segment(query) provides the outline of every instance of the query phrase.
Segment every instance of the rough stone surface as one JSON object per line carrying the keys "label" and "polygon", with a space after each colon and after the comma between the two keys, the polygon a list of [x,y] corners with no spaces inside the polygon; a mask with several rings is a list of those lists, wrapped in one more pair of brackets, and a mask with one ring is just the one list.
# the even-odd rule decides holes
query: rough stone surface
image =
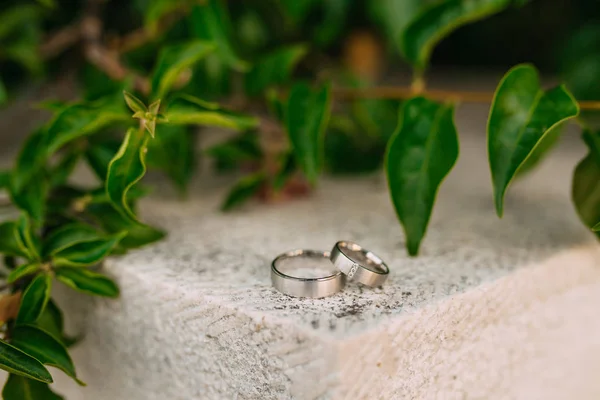
{"label": "rough stone surface", "polygon": [[[597,399],[600,395],[600,320],[596,314],[600,299],[600,250],[593,236],[579,223],[570,202],[569,188],[572,169],[585,152],[581,147],[565,145],[535,172],[514,184],[507,198],[505,217],[500,221],[494,215],[484,139],[486,108],[470,106],[459,112],[458,127],[462,134],[460,162],[443,186],[420,257],[407,258],[401,228],[394,215],[382,175],[352,180],[325,178],[311,198],[270,206],[252,204],[237,212],[223,214],[216,211],[226,188],[198,182],[189,200],[182,202],[159,192],[143,204],[144,219],[167,228],[171,235],[164,242],[109,261],[105,268],[122,286],[122,297],[116,301],[86,298],[61,292],[62,303],[73,316],[73,329],[85,331],[85,341],[74,350],[76,364],[89,387],[80,389],[62,378],[58,386],[73,399],[311,399],[492,398]],[[296,248],[328,249],[338,239],[355,240],[387,260],[392,272],[386,286],[374,290],[350,285],[340,294],[321,300],[292,298],[278,293],[270,286],[269,263],[278,253]]]}

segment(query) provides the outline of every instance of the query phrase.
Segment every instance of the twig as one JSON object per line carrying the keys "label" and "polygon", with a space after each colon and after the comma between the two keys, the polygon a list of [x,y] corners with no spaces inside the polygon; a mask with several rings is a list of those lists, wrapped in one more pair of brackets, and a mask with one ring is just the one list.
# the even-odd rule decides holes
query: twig
{"label": "twig", "polygon": [[[341,100],[370,99],[407,99],[417,95],[413,89],[406,87],[377,87],[373,88],[362,89],[342,88],[338,88],[334,90],[335,96]],[[493,98],[493,93],[487,92],[453,91],[427,89],[418,94],[422,95],[436,101],[454,101],[468,103],[481,103],[486,104],[491,102]],[[600,110],[600,101],[579,101],[579,105],[582,110]]]}
{"label": "twig", "polygon": [[39,49],[40,54],[43,59],[47,59],[55,57],[70,47],[78,43],[81,38],[81,21],[75,23],[67,26],[50,35],[41,45]]}

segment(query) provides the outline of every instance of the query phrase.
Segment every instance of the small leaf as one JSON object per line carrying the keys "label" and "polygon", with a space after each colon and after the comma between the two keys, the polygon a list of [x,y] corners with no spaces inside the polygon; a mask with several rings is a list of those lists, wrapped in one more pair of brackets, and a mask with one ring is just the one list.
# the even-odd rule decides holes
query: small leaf
{"label": "small leaf", "polygon": [[146,168],[145,162],[147,143],[148,139],[144,132],[131,128],[127,133],[125,138],[117,154],[114,156],[109,165],[106,180],[106,192],[114,208],[124,216],[137,223],[137,218],[128,205],[127,194],[130,189],[145,176]]}
{"label": "small leaf", "polygon": [[157,116],[159,112],[161,103],[161,99],[158,99],[149,105],[148,110],[149,113],[154,116]]}
{"label": "small leaf", "polygon": [[12,333],[11,344],[15,347],[32,356],[43,364],[55,367],[63,371],[81,385],[86,386],[77,377],[74,365],[66,349],[63,344],[46,332],[37,327],[29,325],[16,326]]}
{"label": "small leaf", "polygon": [[63,397],[51,391],[48,384],[12,374],[10,374],[2,392],[3,400],[64,400]]}
{"label": "small leaf", "polygon": [[252,197],[264,186],[267,181],[266,176],[263,172],[258,172],[247,176],[239,180],[230,191],[227,196],[221,207],[221,211],[228,211],[240,205]]}
{"label": "small leaf", "polygon": [[73,267],[80,267],[89,266],[97,264],[110,254],[113,249],[126,234],[126,232],[122,232],[111,236],[95,240],[85,241],[72,245],[57,252],[53,256],[53,264],[58,267],[60,266]]}
{"label": "small leaf", "polygon": [[58,112],[47,128],[47,150],[50,155],[67,143],[75,139],[91,134],[116,123],[129,121],[130,117],[119,98],[114,96],[109,97],[92,102],[87,102],[72,104]]}
{"label": "small leaf", "polygon": [[96,229],[89,225],[81,223],[71,223],[62,226],[48,235],[48,236],[44,243],[42,255],[47,256],[53,255],[63,250],[78,244],[94,241],[102,239],[102,235]]}
{"label": "small leaf", "polygon": [[600,222],[598,222],[594,227],[593,225],[592,230],[596,232],[600,231]]}
{"label": "small leaf", "polygon": [[35,227],[42,227],[46,214],[46,202],[49,190],[49,183],[44,171],[42,169],[38,174],[31,177],[30,183],[19,190],[11,190],[11,194],[13,202],[16,206],[27,214],[30,218]]}
{"label": "small leaf", "polygon": [[132,94],[126,91],[123,91],[124,98],[127,105],[128,105],[129,109],[135,113],[144,113],[145,114],[148,110],[144,103],[139,99]]}
{"label": "small leaf", "polygon": [[34,278],[25,291],[22,298],[21,305],[17,319],[17,324],[28,324],[33,323],[37,320],[44,310],[49,300],[51,292],[52,282],[51,276],[48,274],[40,274]]}
{"label": "small leaf", "polygon": [[165,232],[147,225],[143,225],[138,223],[133,223],[128,219],[123,216],[108,204],[91,204],[87,209],[87,211],[93,219],[109,233],[116,233],[126,231],[127,235],[120,241],[115,250],[121,249],[121,253],[128,249],[141,247],[159,240],[165,237]]}
{"label": "small leaf", "polygon": [[1,224],[0,225],[0,253],[11,256],[20,256],[29,259],[31,256],[30,252],[20,236],[17,222],[6,222]]}
{"label": "small leaf", "polygon": [[417,97],[405,102],[401,108],[399,126],[388,142],[385,164],[390,195],[398,217],[404,228],[409,255],[417,254],[428,225],[439,186],[454,165],[458,157],[459,151],[457,134],[453,119],[453,106],[439,104],[421,97]]}
{"label": "small leaf", "polygon": [[64,319],[61,311],[52,299],[50,299],[44,311],[34,325],[38,327],[60,341],[66,348],[77,342],[79,338],[73,338],[65,336],[63,332],[64,330]]}
{"label": "small leaf", "polygon": [[578,115],[579,111],[578,104],[562,85],[544,92],[541,88],[538,74],[534,67],[524,64],[512,68],[504,77],[497,88],[492,105],[488,122],[488,153],[494,189],[494,196],[497,214],[501,217],[503,212],[503,202],[505,193],[520,166],[524,163],[549,131],[562,122]]}
{"label": "small leaf", "polygon": [[21,215],[17,221],[17,227],[21,241],[26,247],[30,255],[30,259],[40,260],[40,247],[39,239],[34,234],[32,230],[32,225],[30,220],[26,215]]}
{"label": "small leaf", "polygon": [[58,280],[70,287],[74,289],[88,294],[114,298],[119,296],[119,290],[117,285],[109,278],[103,275],[85,269],[63,268],[59,268],[56,272]]}
{"label": "small leaf", "polygon": [[241,71],[247,70],[248,64],[239,58],[234,50],[230,40],[231,34],[231,22],[225,4],[219,0],[208,0],[202,4],[197,5],[193,8],[190,16],[191,20],[191,30],[196,37],[216,44],[216,52],[223,61],[232,68]]}
{"label": "small leaf", "polygon": [[166,117],[171,125],[198,125],[222,127],[238,131],[244,131],[258,126],[258,120],[253,117],[228,111],[222,108],[216,103],[207,102],[195,97],[187,95],[179,95],[170,103],[166,113]]}
{"label": "small leaf", "polygon": [[417,71],[422,71],[426,68],[434,48],[443,39],[458,28],[469,23],[480,20],[499,12],[511,5],[511,0],[443,0],[434,4],[421,13],[408,24],[401,36],[400,42],[402,51],[405,57]]}
{"label": "small leaf", "polygon": [[331,111],[331,96],[329,86],[325,86],[317,91],[313,92],[307,84],[298,83],[292,87],[289,97],[285,114],[286,128],[298,164],[311,184],[314,185],[322,168],[324,151],[324,134]]}
{"label": "small leaf", "polygon": [[30,262],[32,263],[27,263],[20,266],[11,271],[8,276],[6,280],[9,284],[13,283],[18,280],[26,276],[36,273],[40,268],[40,264],[37,262]]}
{"label": "small leaf", "polygon": [[15,347],[0,339],[0,368],[8,372],[43,382],[51,383],[53,381],[51,375],[43,365],[36,359]]}
{"label": "small leaf", "polygon": [[[600,132],[593,132],[586,129],[583,133],[583,139],[588,147],[589,151],[585,158],[578,164],[574,172],[572,187],[572,196],[578,215],[585,225],[596,231],[600,228],[600,194]],[[600,234],[597,235],[600,239]]]}
{"label": "small leaf", "polygon": [[182,44],[168,46],[163,48],[159,56],[152,80],[152,92],[154,98],[162,98],[171,88],[176,82],[181,72],[194,64],[212,52],[215,48],[214,44],[205,41],[197,40]]}
{"label": "small leaf", "polygon": [[279,85],[288,81],[294,69],[298,63],[308,52],[307,46],[303,45],[294,45],[281,48],[263,57],[252,68],[247,75],[245,80],[246,90],[250,95],[255,96],[260,94],[266,89],[272,86]]}

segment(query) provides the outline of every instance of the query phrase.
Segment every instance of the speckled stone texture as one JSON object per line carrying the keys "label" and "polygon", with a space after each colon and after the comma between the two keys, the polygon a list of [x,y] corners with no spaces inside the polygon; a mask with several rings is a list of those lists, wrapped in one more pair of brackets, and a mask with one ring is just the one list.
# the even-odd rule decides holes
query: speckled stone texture
{"label": "speckled stone texture", "polygon": [[[58,292],[69,314],[74,314],[73,329],[85,331],[85,339],[74,351],[76,364],[88,387],[80,389],[61,378],[58,386],[71,400],[230,399],[534,399],[600,399],[600,317],[600,249],[593,236],[580,224],[570,203],[569,188],[572,171],[585,149],[567,143],[537,171],[514,184],[507,198],[505,218],[498,220],[494,214],[485,144],[486,107],[470,106],[462,108],[457,119],[461,140],[461,158],[443,187],[419,258],[407,258],[403,235],[389,200],[383,175],[350,180],[325,178],[312,197],[270,207],[254,203],[228,215],[216,211],[227,186],[197,183],[189,200],[182,202],[159,191],[142,205],[144,218],[167,229],[171,233],[165,241],[108,262],[105,269],[121,284],[122,296],[117,302]],[[269,263],[278,253],[295,248],[329,249],[337,239],[354,240],[386,259],[392,271],[386,286],[374,290],[351,285],[338,295],[325,299],[296,299],[278,293],[270,286]]]}

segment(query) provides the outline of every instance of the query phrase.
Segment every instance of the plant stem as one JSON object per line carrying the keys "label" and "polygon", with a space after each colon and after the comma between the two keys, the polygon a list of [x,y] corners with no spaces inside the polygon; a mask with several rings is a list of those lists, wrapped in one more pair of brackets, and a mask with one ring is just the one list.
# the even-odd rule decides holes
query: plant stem
{"label": "plant stem", "polygon": [[[334,93],[337,98],[341,100],[368,99],[408,99],[417,95],[413,89],[408,87],[375,87],[373,88],[360,89],[344,88],[338,88],[334,89]],[[453,101],[467,103],[481,103],[486,104],[491,103],[494,94],[489,92],[453,91],[429,89],[423,91],[419,94],[436,101]],[[579,105],[582,110],[600,110],[600,101],[579,101]]]}

